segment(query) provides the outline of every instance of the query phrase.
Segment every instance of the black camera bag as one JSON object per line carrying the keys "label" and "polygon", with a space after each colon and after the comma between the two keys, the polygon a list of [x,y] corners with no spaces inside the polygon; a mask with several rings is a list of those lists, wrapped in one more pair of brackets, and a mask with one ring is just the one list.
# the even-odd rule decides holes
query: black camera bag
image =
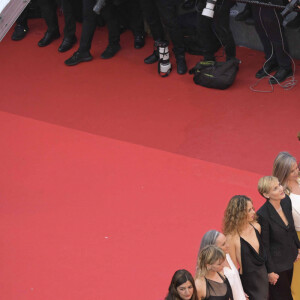
{"label": "black camera bag", "polygon": [[221,89],[221,90],[226,89],[232,85],[235,79],[239,66],[240,61],[234,58],[229,60],[225,62],[205,61],[200,61],[202,62],[197,63],[195,67],[188,72],[194,75],[193,79],[196,85],[197,84],[208,88]]}

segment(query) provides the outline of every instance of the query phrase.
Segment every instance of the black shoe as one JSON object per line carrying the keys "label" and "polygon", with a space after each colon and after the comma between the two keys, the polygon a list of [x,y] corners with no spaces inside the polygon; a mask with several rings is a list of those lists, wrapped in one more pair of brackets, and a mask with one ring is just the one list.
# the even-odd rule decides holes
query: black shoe
{"label": "black shoe", "polygon": [[158,52],[158,50],[154,50],[152,54],[144,59],[144,63],[148,64],[152,64],[158,61],[159,57]]}
{"label": "black shoe", "polygon": [[252,15],[252,14],[251,10],[246,8],[246,10],[245,8],[242,12],[238,13],[235,17],[235,21],[244,21],[251,17]]}
{"label": "black shoe", "polygon": [[185,74],[187,71],[187,67],[185,57],[184,55],[177,55],[176,57],[177,69],[177,73],[181,75]]}
{"label": "black shoe", "polygon": [[116,43],[114,44],[109,44],[105,50],[101,55],[100,57],[103,59],[108,59],[113,57],[121,48],[119,44],[120,43]]}
{"label": "black shoe", "polygon": [[272,84],[276,84],[285,81],[288,77],[293,76],[293,70],[291,69],[287,69],[280,67],[276,73],[275,72],[274,76],[269,79],[269,83]]}
{"label": "black shoe", "polygon": [[61,44],[58,49],[59,52],[65,52],[71,49],[77,41],[77,40],[76,36],[74,36],[70,38],[64,38]]}
{"label": "black shoe", "polygon": [[42,39],[38,42],[38,46],[40,47],[44,47],[48,45],[53,41],[59,38],[60,37],[60,33],[58,31],[54,32],[49,32],[47,31]]}
{"label": "black shoe", "polygon": [[78,51],[76,51],[70,58],[65,61],[65,64],[68,66],[73,66],[78,64],[82,62],[86,62],[92,60],[93,58],[89,52],[85,53],[84,54]]}
{"label": "black shoe", "polygon": [[29,30],[30,29],[26,26],[22,26],[24,25],[17,24],[12,35],[11,39],[15,41],[18,41],[23,39],[26,35]]}
{"label": "black shoe", "polygon": [[270,62],[272,63],[266,63],[265,66],[258,71],[257,72],[255,76],[256,78],[260,79],[267,76],[271,73],[275,71],[279,68],[278,64],[276,63]]}
{"label": "black shoe", "polygon": [[134,38],[134,47],[135,49],[139,49],[143,47],[144,47],[145,43],[145,37],[142,35],[135,35]]}

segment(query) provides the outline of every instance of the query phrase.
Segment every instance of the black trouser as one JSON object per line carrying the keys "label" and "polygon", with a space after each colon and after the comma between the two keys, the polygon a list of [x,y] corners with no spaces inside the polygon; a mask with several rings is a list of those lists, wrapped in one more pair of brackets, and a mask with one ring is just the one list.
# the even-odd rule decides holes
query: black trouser
{"label": "black trouser", "polygon": [[[57,14],[56,9],[56,2],[53,0],[38,0],[39,5],[41,10],[42,16],[45,20],[48,28],[47,31],[50,32],[54,32],[59,31]],[[70,38],[74,36],[76,31],[76,23],[73,4],[72,5],[72,0],[62,0],[62,7],[65,19],[64,36],[66,38]]]}
{"label": "black trouser", "polygon": [[[79,51],[83,53],[90,50],[93,37],[97,23],[97,15],[94,13],[93,8],[97,0],[83,0],[83,18],[82,33],[81,35]],[[109,34],[109,44],[119,43],[120,39],[120,29],[116,7],[112,3],[112,1],[107,1],[105,6],[102,8],[101,13],[107,25],[108,30]]]}
{"label": "black trouser", "polygon": [[225,0],[222,5],[215,8],[214,17],[210,18],[202,15],[202,8],[197,16],[197,27],[199,43],[203,44],[202,46],[204,50],[203,53],[205,60],[214,60],[215,44],[215,35],[221,43],[224,48],[227,60],[236,56],[236,48],[232,33],[230,27],[230,9],[234,3],[229,0]]}
{"label": "black trouser", "polygon": [[154,40],[160,40],[164,39],[164,32],[163,27],[161,23],[158,7],[157,2],[161,0],[140,0],[141,7],[143,12],[143,14],[149,26]]}
{"label": "black trouser", "polygon": [[24,10],[21,14],[16,21],[16,24],[20,25],[26,28],[28,28],[28,26],[27,22],[28,18],[29,7],[30,3]]}
{"label": "black trouser", "polygon": [[175,54],[184,53],[184,39],[182,31],[180,25],[178,21],[178,9],[180,4],[181,6],[181,0],[158,0],[158,6],[160,14],[162,18],[162,20],[168,31],[172,42],[173,44]]}
{"label": "black trouser", "polygon": [[263,45],[264,50],[266,59],[278,64],[281,67],[287,69],[291,68],[291,60],[288,54],[289,49],[283,29],[282,22],[282,17],[279,12],[274,9],[270,8],[253,5],[252,7],[253,17],[255,21],[255,27],[261,41]]}
{"label": "black trouser", "polygon": [[119,11],[120,11],[123,18],[125,17],[125,21],[127,25],[128,24],[134,35],[144,35],[144,23],[143,16],[140,3],[139,0],[127,0],[127,1],[122,4],[122,5],[118,6]]}
{"label": "black trouser", "polygon": [[293,298],[291,292],[291,285],[293,274],[293,267],[292,269],[278,273],[279,277],[279,278],[276,284],[274,285],[269,284],[269,300],[293,300]]}

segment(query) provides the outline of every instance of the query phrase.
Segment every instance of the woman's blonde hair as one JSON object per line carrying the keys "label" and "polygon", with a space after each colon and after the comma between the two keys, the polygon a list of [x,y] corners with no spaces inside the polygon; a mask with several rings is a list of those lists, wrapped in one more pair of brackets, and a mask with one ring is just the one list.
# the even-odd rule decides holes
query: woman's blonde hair
{"label": "woman's blonde hair", "polygon": [[208,271],[207,265],[211,265],[220,260],[223,262],[225,259],[225,253],[218,247],[214,245],[208,245],[201,250],[198,255],[196,271],[196,276],[194,277],[198,278],[206,275]]}
{"label": "woman's blonde hair", "polygon": [[287,152],[280,152],[275,159],[273,165],[273,170],[272,175],[278,178],[279,181],[284,188],[285,192],[290,195],[290,192],[287,185],[287,179],[291,171],[292,167],[295,163],[297,163],[296,159],[292,155]]}
{"label": "woman's blonde hair", "polygon": [[[252,200],[248,197],[244,195],[234,195],[230,200],[224,214],[223,223],[223,231],[225,235],[232,234],[234,234],[240,232],[242,227],[246,224],[247,220],[247,203],[249,200],[252,204]],[[255,220],[256,219],[256,215],[254,219]]]}
{"label": "woman's blonde hair", "polygon": [[278,183],[276,182],[279,181],[277,177],[273,176],[265,176],[261,178],[260,178],[258,182],[258,191],[264,198],[269,199],[263,194],[268,193],[270,191],[272,184]]}

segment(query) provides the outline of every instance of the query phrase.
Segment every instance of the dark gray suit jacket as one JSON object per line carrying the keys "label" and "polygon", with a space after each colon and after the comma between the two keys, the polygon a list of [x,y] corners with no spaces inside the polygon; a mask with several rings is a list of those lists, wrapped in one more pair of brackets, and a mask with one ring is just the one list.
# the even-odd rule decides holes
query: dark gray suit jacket
{"label": "dark gray suit jacket", "polygon": [[293,268],[293,264],[298,254],[298,247],[300,250],[300,242],[296,233],[292,213],[292,207],[290,198],[287,195],[281,202],[282,209],[290,225],[286,226],[273,206],[267,200],[265,203],[257,212],[259,219],[258,220],[261,226],[261,236],[263,244],[267,252],[267,260],[266,264],[268,273],[274,272],[276,273],[288,270]]}

